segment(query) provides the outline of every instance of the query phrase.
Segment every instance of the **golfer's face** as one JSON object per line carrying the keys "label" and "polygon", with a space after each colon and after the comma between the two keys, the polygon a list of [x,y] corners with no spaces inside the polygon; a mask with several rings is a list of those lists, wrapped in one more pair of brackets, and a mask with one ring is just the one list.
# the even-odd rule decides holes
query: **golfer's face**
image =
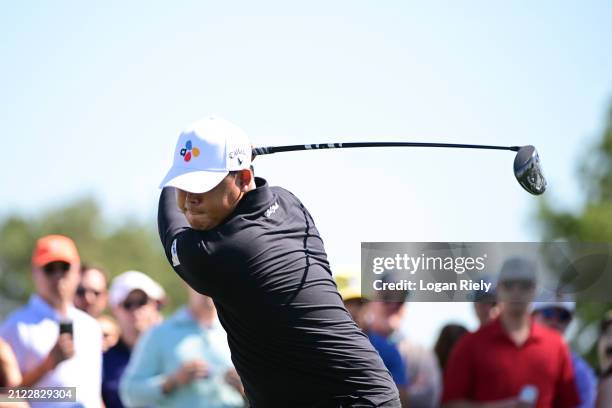
{"label": "golfer's face", "polygon": [[205,193],[192,193],[177,189],[177,203],[179,207],[184,213],[188,221],[192,228],[200,230],[209,230],[219,225],[232,213],[239,201],[242,195],[239,183],[239,178],[234,174],[229,174],[216,187]]}

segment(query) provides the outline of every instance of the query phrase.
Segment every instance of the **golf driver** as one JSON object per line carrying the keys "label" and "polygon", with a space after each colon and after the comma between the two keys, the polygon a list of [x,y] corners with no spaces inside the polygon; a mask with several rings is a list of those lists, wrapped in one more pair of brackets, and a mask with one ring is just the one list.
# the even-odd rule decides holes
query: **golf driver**
{"label": "golf driver", "polygon": [[547,184],[543,174],[538,153],[534,147],[530,145],[524,146],[505,146],[483,145],[440,143],[402,142],[355,142],[351,143],[338,143],[316,144],[257,147],[252,149],[253,158],[259,155],[293,151],[346,148],[375,147],[431,147],[476,149],[499,150],[507,150],[517,152],[514,162],[514,173],[516,178],[520,184],[525,190],[534,195],[541,195],[546,189]]}

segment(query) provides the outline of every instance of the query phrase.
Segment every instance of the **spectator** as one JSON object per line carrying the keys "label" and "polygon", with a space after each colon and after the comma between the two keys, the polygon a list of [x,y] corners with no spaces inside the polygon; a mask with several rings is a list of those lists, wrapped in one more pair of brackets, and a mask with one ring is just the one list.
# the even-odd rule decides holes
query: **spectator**
{"label": "spectator", "polygon": [[[560,298],[559,301],[535,303],[534,308],[533,315],[536,321],[558,332],[563,336],[572,320],[575,310],[575,303],[569,299]],[[594,372],[587,362],[576,353],[571,351],[572,362],[575,374],[576,387],[581,401],[579,408],[594,408],[596,400],[597,382]]]}
{"label": "spectator", "polygon": [[117,323],[112,317],[105,315],[101,315],[97,320],[102,330],[103,343],[103,352],[105,352],[117,344],[120,336],[120,331],[119,327]]}
{"label": "spectator", "polygon": [[500,272],[497,294],[501,309],[500,318],[482,327],[476,333],[469,333],[461,338],[451,353],[444,375],[443,407],[500,407],[575,408],[579,402],[568,348],[559,334],[532,321],[530,317],[529,308],[535,294],[535,266],[530,262],[520,258],[512,258],[505,262]]}
{"label": "spectator", "polygon": [[[215,308],[211,298],[204,296],[189,288],[189,305],[180,309],[169,319],[144,334],[135,347],[134,352],[120,383],[120,394],[125,406],[228,408],[244,406],[244,400],[241,394],[241,384],[232,363],[226,335],[217,318]],[[228,384],[226,377],[239,380],[234,383],[238,390]]]}
{"label": "spectator", "polygon": [[413,408],[438,408],[440,400],[442,387],[441,380],[441,372],[435,354],[429,349],[415,343],[403,334],[401,327],[406,308],[406,302],[387,302],[383,311],[387,314],[387,319],[380,319],[376,329],[381,332],[386,333],[390,341],[395,344],[402,358],[406,363],[406,377],[410,380],[407,390],[408,407]]}
{"label": "spectator", "polygon": [[109,300],[112,311],[119,325],[121,333],[118,343],[103,354],[102,385],[102,394],[104,402],[107,408],[123,407],[119,395],[119,381],[129,361],[132,350],[141,334],[161,321],[160,307],[165,296],[165,293],[161,286],[144,273],[136,271],[127,271],[114,278],[110,287]]}
{"label": "spectator", "polygon": [[77,308],[87,313],[97,319],[103,312],[107,306],[108,296],[107,292],[108,276],[106,272],[101,268],[97,267],[93,267],[83,264],[81,268],[80,282],[77,288],[76,295],[74,303]]}
{"label": "spectator", "polygon": [[407,391],[409,383],[407,363],[402,357],[398,350],[397,345],[393,343],[389,337],[391,332],[389,329],[388,316],[399,307],[397,302],[371,301],[365,305],[364,312],[365,331],[370,341],[381,357],[385,365],[389,371],[398,389],[402,407],[408,407],[408,395]]}
{"label": "spectator", "polygon": [[434,347],[434,350],[438,360],[439,366],[443,372],[445,368],[452,350],[461,337],[463,337],[468,331],[464,326],[456,324],[447,324],[442,329]]}
{"label": "spectator", "polygon": [[607,408],[612,407],[612,311],[609,311],[605,316],[600,325],[600,334],[597,345],[599,362],[600,376],[600,381],[598,389],[597,408]]}
{"label": "spectator", "polygon": [[[74,307],[72,303],[78,283],[80,263],[79,256],[75,245],[71,239],[60,235],[49,235],[38,240],[32,258],[32,274],[36,291],[27,305],[12,313],[0,329],[0,335],[11,345],[23,376],[21,385],[25,387],[77,387],[76,398],[78,404],[88,407],[100,407],[101,335],[99,326],[92,317]],[[60,321],[72,321],[72,333],[66,332],[60,334]],[[49,406],[53,404],[42,402],[32,402],[32,406]]]}

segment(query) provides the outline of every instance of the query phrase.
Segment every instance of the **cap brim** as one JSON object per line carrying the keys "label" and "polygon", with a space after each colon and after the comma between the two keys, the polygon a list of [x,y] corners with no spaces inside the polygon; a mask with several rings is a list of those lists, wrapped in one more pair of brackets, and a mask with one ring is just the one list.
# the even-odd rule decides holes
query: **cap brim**
{"label": "cap brim", "polygon": [[159,188],[170,187],[175,187],[191,193],[204,193],[210,191],[222,181],[229,173],[228,171],[191,171],[187,169],[172,167],[160,185]]}
{"label": "cap brim", "polygon": [[32,261],[35,266],[41,267],[48,264],[52,262],[65,262],[72,265],[72,264],[79,263],[79,260],[71,256],[63,254],[52,253],[48,253],[37,257]]}

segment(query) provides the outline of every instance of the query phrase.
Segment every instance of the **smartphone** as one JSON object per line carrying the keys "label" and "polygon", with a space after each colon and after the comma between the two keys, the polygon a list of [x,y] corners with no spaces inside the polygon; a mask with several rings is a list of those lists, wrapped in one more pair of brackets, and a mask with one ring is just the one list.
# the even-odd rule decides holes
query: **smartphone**
{"label": "smartphone", "polygon": [[59,325],[59,333],[60,335],[66,333],[73,334],[73,322],[71,321],[61,321]]}

